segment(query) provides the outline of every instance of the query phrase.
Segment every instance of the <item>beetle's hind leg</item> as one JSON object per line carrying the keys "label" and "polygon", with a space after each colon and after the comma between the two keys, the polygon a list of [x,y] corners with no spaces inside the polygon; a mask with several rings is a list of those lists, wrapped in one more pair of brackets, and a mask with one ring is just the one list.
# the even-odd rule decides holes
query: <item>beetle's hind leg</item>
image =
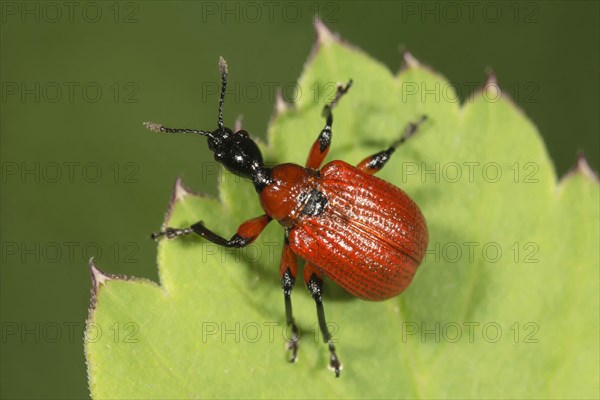
{"label": "beetle's hind leg", "polygon": [[323,108],[323,115],[326,119],[326,123],[312,147],[309,153],[306,164],[306,168],[318,169],[329,151],[330,143],[331,145],[333,119],[332,110],[344,94],[348,91],[352,84],[352,79],[344,86],[339,85],[337,88],[336,94],[333,100]]}
{"label": "beetle's hind leg", "polygon": [[402,144],[417,132],[420,125],[426,121],[427,118],[424,114],[417,122],[409,123],[401,137],[397,140],[387,149],[374,154],[361,161],[357,166],[358,169],[369,174],[374,174],[383,168],[386,163],[387,163],[398,146]]}
{"label": "beetle's hind leg", "polygon": [[316,266],[315,267],[312,263],[306,262],[304,269],[304,279],[308,289],[316,303],[317,312],[319,327],[323,337],[324,342],[328,343],[330,354],[330,359],[329,368],[335,372],[336,377],[339,377],[342,366],[337,355],[335,346],[332,340],[332,336],[328,329],[322,301],[323,285],[322,277]]}
{"label": "beetle's hind leg", "polygon": [[281,284],[284,294],[287,327],[291,329],[291,337],[287,344],[287,348],[291,351],[290,362],[294,362],[297,360],[297,356],[299,344],[299,336],[297,327],[293,316],[291,298],[291,292],[295,283],[297,272],[297,257],[290,248],[287,234],[284,239],[280,268]]}

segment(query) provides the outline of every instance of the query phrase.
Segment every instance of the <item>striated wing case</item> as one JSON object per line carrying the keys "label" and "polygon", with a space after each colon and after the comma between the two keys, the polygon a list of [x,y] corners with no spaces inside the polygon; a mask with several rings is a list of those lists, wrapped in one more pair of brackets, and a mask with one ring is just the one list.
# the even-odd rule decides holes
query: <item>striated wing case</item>
{"label": "striated wing case", "polygon": [[328,199],[323,213],[315,216],[304,215],[290,232],[289,239],[293,251],[303,258],[319,267],[323,273],[355,296],[368,300],[379,301],[396,296],[408,286],[424,256],[428,241],[428,234],[425,220],[417,205],[402,190],[383,180],[365,173],[342,161],[333,161],[323,167],[317,188]]}

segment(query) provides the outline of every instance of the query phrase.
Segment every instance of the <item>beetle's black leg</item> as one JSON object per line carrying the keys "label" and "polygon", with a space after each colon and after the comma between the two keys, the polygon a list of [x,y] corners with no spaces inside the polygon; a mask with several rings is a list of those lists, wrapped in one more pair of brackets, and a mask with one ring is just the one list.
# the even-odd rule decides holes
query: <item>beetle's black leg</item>
{"label": "beetle's black leg", "polygon": [[216,234],[205,227],[201,221],[192,225],[188,228],[179,229],[173,228],[166,228],[162,231],[151,234],[152,239],[157,239],[163,236],[170,239],[195,233],[213,243],[226,247],[244,247],[251,243],[256,239],[271,220],[271,216],[263,215],[262,216],[251,219],[241,224],[236,233],[232,238],[228,240]]}
{"label": "beetle's black leg", "polygon": [[357,165],[358,169],[370,174],[374,174],[383,168],[383,166],[387,163],[398,146],[402,144],[417,132],[418,128],[427,118],[426,116],[422,116],[417,122],[411,123],[407,126],[402,136],[397,140],[387,149],[374,154],[366,158]]}
{"label": "beetle's black leg", "polygon": [[291,298],[291,292],[296,280],[297,268],[297,258],[290,248],[287,234],[284,239],[284,243],[281,260],[280,267],[281,284],[283,289],[284,295],[287,327],[291,328],[292,336],[288,342],[287,347],[291,352],[290,362],[295,362],[297,359],[297,355],[299,344],[299,340],[298,329],[293,318]]}
{"label": "beetle's black leg", "polygon": [[339,85],[334,99],[328,104],[323,107],[323,115],[326,119],[326,123],[315,143],[313,145],[309,153],[306,164],[306,168],[318,169],[326,156],[330,146],[332,135],[332,127],[333,119],[332,110],[344,94],[348,91],[352,84],[352,79],[344,86]]}
{"label": "beetle's black leg", "polygon": [[325,317],[323,303],[322,304],[323,281],[320,273],[317,268],[313,264],[306,262],[304,270],[304,279],[308,289],[316,303],[317,312],[319,327],[322,334],[324,342],[328,343],[330,354],[330,359],[329,368],[335,372],[336,377],[339,377],[342,366],[337,356],[335,346],[332,340],[332,337],[328,329]]}

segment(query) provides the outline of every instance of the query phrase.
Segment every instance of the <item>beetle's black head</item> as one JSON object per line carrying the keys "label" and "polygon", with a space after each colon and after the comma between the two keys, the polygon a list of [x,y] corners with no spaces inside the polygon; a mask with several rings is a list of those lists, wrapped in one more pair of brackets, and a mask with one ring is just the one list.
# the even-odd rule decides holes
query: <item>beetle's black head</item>
{"label": "beetle's black head", "polygon": [[145,121],[144,125],[149,129],[157,132],[178,133],[193,133],[208,137],[208,145],[210,150],[214,152],[214,158],[230,171],[238,176],[252,180],[257,191],[260,191],[271,182],[270,174],[270,170],[264,166],[261,152],[257,145],[249,136],[245,130],[240,130],[234,133],[231,129],[224,126],[223,121],[223,106],[227,82],[227,64],[221,56],[219,63],[222,81],[219,103],[218,124],[218,128],[213,131],[205,131],[193,129],[182,129],[168,128],[160,124]]}
{"label": "beetle's black head", "polygon": [[269,173],[268,169],[264,165],[262,155],[257,145],[249,136],[248,132],[244,130],[240,130],[234,133],[231,129],[224,127],[211,132],[208,136],[208,145],[211,151],[213,151],[215,160],[219,162],[227,169],[231,172],[241,177],[252,180],[258,192],[270,182]]}

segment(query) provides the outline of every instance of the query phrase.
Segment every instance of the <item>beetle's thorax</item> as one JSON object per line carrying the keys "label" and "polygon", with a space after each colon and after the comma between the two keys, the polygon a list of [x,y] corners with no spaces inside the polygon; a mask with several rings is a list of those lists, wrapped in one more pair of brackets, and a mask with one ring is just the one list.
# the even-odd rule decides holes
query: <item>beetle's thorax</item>
{"label": "beetle's thorax", "polygon": [[310,199],[310,194],[316,191],[319,176],[319,172],[311,169],[308,169],[296,164],[287,163],[278,165],[271,170],[271,183],[262,189],[259,195],[261,205],[266,214],[277,220],[285,227],[292,227],[297,221]]}

